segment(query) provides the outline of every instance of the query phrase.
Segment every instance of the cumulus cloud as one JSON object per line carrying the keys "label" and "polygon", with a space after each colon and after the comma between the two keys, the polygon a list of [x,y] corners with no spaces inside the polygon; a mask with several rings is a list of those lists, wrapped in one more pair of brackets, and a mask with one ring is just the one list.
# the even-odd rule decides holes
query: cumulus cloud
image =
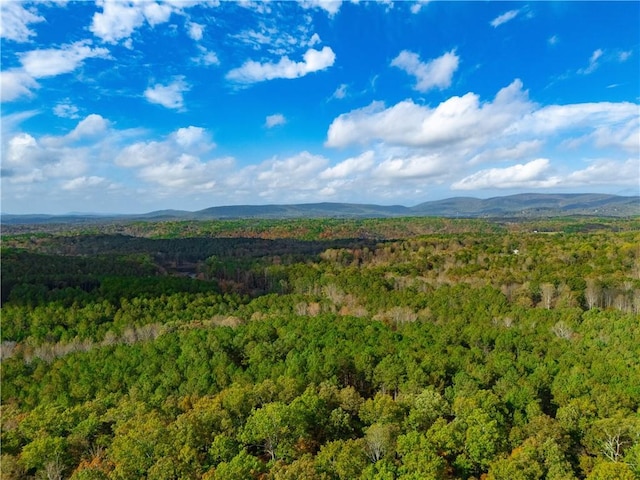
{"label": "cumulus cloud", "polygon": [[280,125],[284,125],[286,122],[286,118],[281,114],[274,114],[266,117],[265,123],[265,127],[268,128],[272,128]]}
{"label": "cumulus cloud", "polygon": [[449,169],[450,165],[441,155],[437,154],[419,155],[414,155],[407,157],[392,157],[381,162],[376,168],[374,174],[378,177],[385,180],[402,179],[419,179],[440,176]]}
{"label": "cumulus cloud", "polygon": [[115,43],[120,40],[128,38],[136,28],[139,28],[146,21],[153,25],[169,20],[173,7],[169,4],[160,5],[155,2],[142,2],[138,3],[129,1],[111,0],[99,0],[96,5],[102,8],[102,12],[98,12],[94,14],[90,28],[92,33],[106,42],[111,43]]}
{"label": "cumulus cloud", "polygon": [[20,98],[32,96],[32,90],[37,89],[39,85],[32,76],[20,69],[11,69],[13,70],[0,71],[0,100],[3,102],[7,102],[14,101]]}
{"label": "cumulus cloud", "polygon": [[98,114],[91,114],[77,124],[77,126],[66,136],[71,140],[77,140],[94,137],[102,134],[108,129],[109,125],[108,121]]}
{"label": "cumulus cloud", "polygon": [[203,146],[205,150],[209,150],[215,146],[210,139],[204,128],[193,126],[183,128],[179,128],[172,136],[178,145],[184,148],[197,148],[199,151]]}
{"label": "cumulus cloud", "polygon": [[[440,148],[477,149],[495,143],[498,139],[504,144],[510,145],[571,135],[582,136],[599,148],[606,145],[612,148],[630,151],[638,142],[638,105],[628,102],[613,103],[609,102],[539,106],[530,101],[520,81],[516,80],[510,85],[500,90],[492,101],[482,103],[476,94],[470,93],[449,98],[433,108],[405,100],[389,107],[377,101],[366,107],[343,114],[334,119],[328,130],[326,146],[341,148],[354,145],[367,145],[378,142],[402,147],[435,149]],[[537,147],[536,143],[525,143],[520,146]]]}
{"label": "cumulus cloud", "polygon": [[[199,5],[207,7],[214,7],[220,5],[218,0],[201,0],[155,1],[149,0],[145,1],[129,0],[97,0],[96,5],[103,10],[95,13],[92,19],[90,30],[95,36],[108,43],[116,43],[122,40],[128,41],[135,30],[146,24],[152,27],[168,22],[174,13],[182,14],[185,9]],[[191,35],[198,36],[197,26],[195,30],[188,30]]]}
{"label": "cumulus cloud", "polygon": [[53,113],[60,118],[64,118],[75,119],[79,118],[79,110],[76,106],[71,103],[69,99],[65,99],[64,101],[55,105],[53,109]]}
{"label": "cumulus cloud", "polygon": [[0,16],[2,20],[0,23],[0,38],[17,42],[29,42],[36,34],[28,25],[45,21],[45,18],[39,15],[33,7],[29,8],[25,7],[22,3],[14,1],[4,1],[0,3]]}
{"label": "cumulus cloud", "polygon": [[459,143],[477,144],[486,142],[489,135],[504,130],[513,122],[532,109],[526,93],[522,89],[522,83],[518,79],[510,85],[500,90],[493,101],[482,104],[476,94],[468,93],[461,97],[455,96],[448,99],[435,108],[419,105],[410,100],[406,100],[386,109],[381,102],[374,102],[370,106],[341,115],[333,121],[329,128],[326,145],[332,147],[343,147],[355,144],[367,144],[376,140],[404,146],[425,147]]}
{"label": "cumulus cloud", "polygon": [[20,60],[23,66],[24,72],[34,78],[40,78],[49,77],[71,72],[77,69],[86,59],[93,58],[109,58],[109,49],[98,47],[92,49],[90,40],[85,40],[66,45],[59,49],[43,49],[30,51],[20,54]]}
{"label": "cumulus cloud", "polygon": [[8,142],[6,151],[3,157],[3,162],[4,166],[20,166],[22,167],[35,164],[42,158],[41,152],[42,151],[37,141],[32,135],[25,133],[20,133],[10,138]]}
{"label": "cumulus cloud", "polygon": [[602,128],[608,126],[615,128],[620,125],[638,118],[638,105],[628,102],[594,102],[589,103],[562,105],[550,105],[533,110],[516,121],[507,129],[506,133],[526,132],[541,135],[552,135],[571,130]]}
{"label": "cumulus cloud", "polygon": [[512,20],[516,18],[519,13],[519,10],[511,10],[502,14],[495,18],[489,23],[495,28]]}
{"label": "cumulus cloud", "polygon": [[145,90],[144,95],[149,102],[158,104],[170,109],[174,109],[181,110],[184,106],[183,93],[191,89],[182,76],[175,77],[173,82],[167,85],[157,84]]}
{"label": "cumulus cloud", "polygon": [[349,158],[332,167],[328,168],[320,173],[320,179],[333,179],[346,178],[355,174],[369,171],[374,166],[375,160],[375,154],[373,151],[369,150],[356,157]]}
{"label": "cumulus cloud", "polygon": [[285,56],[280,59],[278,63],[262,63],[251,60],[244,63],[241,67],[231,70],[226,77],[230,81],[241,84],[248,84],[280,78],[290,79],[302,77],[308,74],[328,68],[334,64],[335,60],[335,55],[333,51],[330,47],[325,46],[322,50],[309,49],[303,56],[303,61],[299,62],[292,61],[289,57]]}
{"label": "cumulus cloud", "polygon": [[131,144],[123,148],[115,158],[115,163],[120,166],[130,168],[135,168],[162,163],[169,163],[176,160],[184,153],[195,157],[216,148],[205,128],[193,126],[188,127],[180,128],[173,132],[163,141],[142,141]]}
{"label": "cumulus cloud", "polygon": [[285,159],[274,158],[259,165],[254,177],[254,185],[258,187],[258,191],[265,197],[280,195],[284,191],[288,190],[295,191],[316,191],[318,184],[314,179],[320,171],[326,168],[328,161],[325,157],[318,155],[314,155],[307,151],[306,151]]}
{"label": "cumulus cloud", "polygon": [[87,168],[87,158],[82,149],[75,149],[68,146],[60,139],[38,139],[27,133],[12,134],[7,142],[3,147],[3,167],[12,171],[8,181],[12,184],[31,184],[45,181],[54,178],[67,178],[83,174]]}
{"label": "cumulus cloud", "polygon": [[[640,155],[640,121],[637,104],[603,102],[582,104],[541,106],[531,102],[520,80],[500,90],[492,100],[483,102],[473,93],[452,97],[433,107],[417,104],[412,100],[405,100],[388,107],[380,102],[338,116],[328,128],[326,146],[341,148],[359,146],[367,148],[367,169],[357,172],[353,167],[359,163],[351,159],[322,171],[318,178],[327,181],[324,192],[329,192],[336,185],[366,184],[369,191],[389,195],[391,186],[405,192],[423,191],[425,185],[441,185],[446,182],[455,190],[552,188],[588,176],[595,179],[604,166],[618,164],[620,154]],[[588,143],[592,149],[610,154],[608,161],[595,164],[582,172],[574,172],[571,163],[577,160],[565,138],[573,138],[573,144],[583,146]],[[551,159],[555,151],[562,151],[564,171],[552,168]],[[473,167],[480,164],[495,164],[490,167],[473,172]],[[624,169],[629,175],[629,163],[624,163]],[[609,184],[624,183],[613,178]],[[640,162],[636,161],[635,182]],[[541,152],[546,158],[536,158]]]}
{"label": "cumulus cloud", "polygon": [[560,182],[560,178],[550,175],[550,161],[544,158],[540,158],[529,162],[525,164],[519,164],[504,168],[493,168],[479,171],[452,184],[452,189],[457,190],[505,189],[525,189],[557,186]]}
{"label": "cumulus cloud", "polygon": [[511,161],[526,157],[538,151],[543,147],[544,143],[542,140],[538,139],[521,141],[513,145],[499,147],[492,149],[483,150],[474,156],[469,161],[469,165],[473,165],[483,163],[501,161]]}
{"label": "cumulus cloud", "polygon": [[594,132],[588,135],[588,138],[593,141],[594,145],[599,148],[607,148],[612,147],[616,149],[621,149],[633,154],[640,155],[640,116],[634,117],[629,117],[627,121],[622,121],[616,124],[605,124],[597,127]]}
{"label": "cumulus cloud", "polygon": [[399,68],[416,78],[416,84],[414,88],[422,93],[436,87],[442,89],[449,87],[451,84],[453,73],[457,70],[459,63],[459,58],[453,49],[439,57],[425,63],[420,61],[419,56],[415,53],[404,50],[391,62],[391,65]]}
{"label": "cumulus cloud", "polygon": [[189,37],[196,41],[202,40],[205,27],[206,26],[193,22],[188,22],[187,24]]}
{"label": "cumulus cloud", "polygon": [[136,169],[138,177],[148,183],[157,185],[169,190],[173,189],[188,188],[196,190],[206,190],[215,186],[222,172],[233,164],[233,160],[228,158],[222,159],[208,159],[202,157],[215,147],[208,133],[202,127],[191,126],[178,129],[170,134],[164,140],[140,141],[122,148],[115,158],[115,164],[124,168]]}
{"label": "cumulus cloud", "polygon": [[329,14],[330,17],[338,13],[340,9],[342,4],[342,0],[299,0],[300,5],[304,8],[318,8],[323,10]]}
{"label": "cumulus cloud", "polygon": [[115,164],[124,167],[133,168],[140,167],[151,164],[158,161],[163,161],[167,160],[171,157],[173,152],[169,146],[160,142],[151,141],[149,142],[141,142],[135,143],[124,148],[115,159]]}
{"label": "cumulus cloud", "polygon": [[568,174],[563,181],[563,184],[574,187],[582,186],[605,185],[609,184],[628,185],[636,188],[637,192],[640,167],[640,161],[638,157],[620,161],[608,159],[602,159],[593,161],[585,168]]}
{"label": "cumulus cloud", "polygon": [[140,178],[147,182],[154,183],[166,188],[175,189],[181,189],[186,188],[205,191],[215,187],[221,171],[228,167],[233,163],[232,159],[224,159],[209,161],[202,161],[199,157],[186,153],[182,153],[176,158],[146,166],[141,169],[138,174]]}

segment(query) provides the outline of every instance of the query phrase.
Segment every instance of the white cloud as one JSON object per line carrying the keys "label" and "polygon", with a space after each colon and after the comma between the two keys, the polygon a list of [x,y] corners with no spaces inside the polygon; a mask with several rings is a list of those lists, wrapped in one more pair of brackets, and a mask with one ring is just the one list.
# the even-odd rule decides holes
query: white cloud
{"label": "white cloud", "polygon": [[370,150],[356,157],[350,158],[343,161],[332,167],[328,168],[320,173],[320,179],[335,179],[346,178],[354,174],[365,172],[369,171],[374,165],[375,161],[375,153]]}
{"label": "white cloud", "polygon": [[615,184],[620,185],[629,185],[638,189],[638,180],[640,177],[640,159],[637,157],[623,161],[618,161],[608,159],[595,161],[585,168],[571,173],[563,180],[563,184],[572,187]]}
{"label": "white cloud", "polygon": [[207,65],[216,65],[220,64],[220,61],[216,53],[212,52],[206,52],[203,57],[201,57],[204,64]]}
{"label": "white cloud", "polygon": [[490,24],[495,28],[514,19],[519,13],[519,10],[510,10],[500,15],[491,21]]}
{"label": "white cloud", "polygon": [[216,53],[209,51],[204,47],[197,45],[199,52],[200,50],[200,55],[192,59],[195,63],[207,66],[219,65],[220,61]]}
{"label": "white cloud", "polygon": [[464,153],[464,157],[476,163],[508,158],[491,158],[492,151],[502,156],[510,154],[526,156],[542,145],[565,137],[582,138],[581,143],[590,142],[596,149],[609,148],[633,153],[638,151],[640,141],[638,105],[627,102],[616,103],[606,102],[564,105],[538,106],[530,101],[520,81],[516,80],[509,86],[500,90],[492,101],[482,103],[477,95],[470,93],[449,98],[433,108],[406,100],[389,107],[379,102],[341,115],[334,119],[327,132],[326,146],[342,148],[355,145],[369,145],[379,143],[389,146],[436,151],[444,148],[450,155],[453,149]]}
{"label": "white cloud", "polygon": [[22,167],[35,164],[41,159],[41,149],[35,138],[29,134],[25,133],[14,135],[8,142],[7,149],[5,155],[3,155],[3,162],[4,166],[20,166]]}
{"label": "white cloud", "polygon": [[178,75],[173,82],[167,85],[157,84],[152,87],[147,88],[144,93],[145,98],[150,102],[161,105],[167,108],[181,110],[184,106],[183,93],[190,89],[189,85],[185,82],[184,77]]}
{"label": "white cloud", "polygon": [[87,168],[86,152],[82,149],[76,149],[66,146],[60,138],[50,139],[43,138],[39,140],[27,133],[12,134],[7,142],[3,147],[3,167],[11,171],[9,182],[13,184],[29,184],[45,181],[52,178],[61,178],[81,175]]}
{"label": "white cloud", "polygon": [[175,132],[171,136],[179,147],[187,150],[192,153],[201,152],[206,152],[216,147],[215,143],[213,143],[210,136],[203,127],[189,126],[190,127],[180,128]]}
{"label": "white cloud", "polygon": [[[11,209],[19,208],[18,198],[46,195],[52,209],[54,192],[89,193],[94,189],[100,189],[101,195],[114,195],[108,202],[119,201],[128,189],[117,185],[113,180],[114,168],[134,169],[137,177],[149,185],[140,187],[150,199],[156,200],[167,194],[182,196],[192,195],[196,192],[208,192],[216,183],[216,179],[233,167],[233,159],[208,159],[200,156],[215,147],[204,128],[191,126],[178,129],[160,141],[140,141],[129,143],[144,131],[115,130],[108,126],[109,122],[95,113],[84,119],[66,135],[57,137],[47,136],[38,138],[26,133],[11,133],[5,128],[15,128],[20,121],[2,122],[5,135],[2,147],[4,195],[9,195],[13,202]],[[126,202],[121,202],[122,208],[126,208]],[[63,211],[73,208],[65,207]]]}
{"label": "white cloud", "polygon": [[401,179],[420,179],[440,176],[448,170],[451,165],[438,153],[427,155],[414,155],[407,157],[392,157],[381,162],[376,168],[374,172],[375,176],[386,181]]}
{"label": "white cloud", "polygon": [[337,87],[335,91],[332,95],[331,98],[340,99],[344,99],[347,95],[348,84],[341,84],[341,85]]}
{"label": "white cloud", "polygon": [[[94,14],[90,31],[107,43],[115,43],[120,40],[128,38],[136,28],[140,27],[145,22],[145,10],[142,5],[127,1],[111,0],[98,0],[97,6],[102,8],[102,12],[98,12]],[[157,15],[153,17],[157,23],[158,18]],[[154,15],[149,8],[150,14]]]}
{"label": "white cloud", "polygon": [[116,43],[121,40],[129,41],[132,33],[146,23],[152,27],[168,22],[174,13],[182,14],[185,9],[199,5],[207,7],[214,7],[219,5],[218,1],[205,1],[169,0],[161,1],[143,0],[99,0],[95,3],[103,10],[94,14],[90,30],[93,34],[108,43]]}
{"label": "white cloud", "polygon": [[548,44],[552,46],[556,45],[559,41],[559,37],[557,35],[553,35],[547,40]]}
{"label": "white cloud", "polygon": [[589,65],[585,68],[578,70],[578,73],[586,75],[591,73],[595,71],[599,66],[598,62],[604,53],[602,49],[596,49],[593,53],[589,60]]}
{"label": "white cloud", "polygon": [[593,140],[595,146],[599,148],[609,148],[611,147],[640,155],[640,115],[635,117],[631,117],[626,121],[619,122],[621,123],[598,126],[594,132],[588,136]]}
{"label": "white cloud", "polygon": [[154,183],[170,189],[182,189],[187,188],[197,190],[208,190],[215,187],[221,171],[229,167],[233,163],[231,159],[225,159],[214,161],[202,161],[196,156],[185,153],[181,153],[177,158],[143,167],[139,172],[139,177],[147,182]]}
{"label": "white cloud", "polygon": [[628,102],[615,103],[611,102],[599,102],[595,103],[589,103],[562,105],[550,105],[533,110],[516,121],[507,129],[507,133],[515,133],[519,132],[540,135],[556,135],[568,130],[575,130],[586,129],[591,132],[594,128],[610,127],[617,130],[619,126],[631,120],[638,118],[638,105]]}
{"label": "white cloud", "polygon": [[288,38],[283,39],[276,27],[268,27],[262,24],[260,30],[245,30],[239,33],[232,35],[232,38],[238,39],[243,43],[250,46],[255,50],[260,50],[264,47],[267,48],[271,46],[270,52],[274,52],[274,46],[276,51],[280,50],[284,45],[295,42],[287,40]]}
{"label": "white cloud", "polygon": [[[289,55],[297,55],[303,49],[308,49],[323,42],[318,33],[312,31],[312,21],[309,14],[299,15],[295,19],[290,19],[293,23],[287,22],[285,29],[280,15],[261,14],[259,22],[255,27],[246,29],[229,36],[231,40],[240,42],[238,48],[242,50],[247,46],[264,55],[271,55],[275,57],[283,57]],[[279,5],[276,1],[275,5]]]}
{"label": "white cloud", "polygon": [[120,166],[130,168],[135,168],[158,164],[175,162],[181,155],[186,154],[196,157],[217,147],[203,127],[190,126],[188,127],[180,128],[173,132],[163,141],[136,142],[123,148],[116,156],[115,163]]}
{"label": "white cloud", "polygon": [[423,6],[427,4],[431,0],[417,0],[413,2],[412,3],[410,9],[411,13],[416,14],[418,14],[421,10]]}
{"label": "white cloud", "polygon": [[286,122],[286,118],[281,114],[274,114],[266,117],[265,123],[265,127],[268,128],[272,128],[280,125],[284,125]]}
{"label": "white cloud", "polygon": [[57,116],[63,118],[75,119],[79,118],[79,110],[76,106],[71,103],[69,99],[66,99],[62,102],[57,104],[53,109],[53,113]]}
{"label": "white cloud", "polygon": [[343,147],[354,144],[367,144],[377,140],[391,144],[415,147],[436,147],[444,145],[459,144],[476,145],[486,143],[492,135],[500,133],[532,108],[520,81],[516,81],[499,91],[493,102],[481,104],[477,95],[468,93],[461,97],[454,96],[443,102],[434,109],[416,104],[411,100],[406,100],[386,109],[382,103],[376,102],[365,108],[341,115],[333,121],[329,128],[326,145],[332,147]]}
{"label": "white cloud", "polygon": [[71,72],[78,68],[87,58],[109,58],[109,51],[105,48],[91,48],[91,42],[87,40],[83,40],[72,44],[66,45],[59,49],[49,49],[35,50],[20,54],[20,60],[26,73],[34,78],[40,78],[54,76]]}
{"label": "white cloud", "polygon": [[39,84],[35,81],[33,77],[20,69],[11,69],[13,70],[0,71],[0,100],[3,102],[8,102],[16,100],[22,97],[27,97],[32,96],[32,90],[38,88]]}
{"label": "white cloud", "polygon": [[633,52],[630,50],[628,51],[623,51],[618,54],[618,61],[620,62],[624,62],[628,60],[632,55]]}
{"label": "white cloud", "polygon": [[0,132],[2,132],[0,139],[6,139],[11,138],[12,134],[15,133],[21,132],[19,126],[25,121],[41,113],[39,110],[27,110],[9,114],[10,113],[0,115]]}
{"label": "white cloud", "polygon": [[216,147],[206,130],[200,127],[190,126],[175,131],[161,141],[138,142],[127,146],[120,151],[115,158],[115,164],[122,167],[137,169],[137,176],[145,182],[157,185],[168,190],[187,188],[198,190],[206,190],[214,187],[221,172],[230,167],[234,161],[230,159],[204,160],[200,157]]}
{"label": "white cloud", "polygon": [[589,75],[598,69],[603,62],[608,63],[615,62],[620,63],[624,63],[632,56],[633,52],[632,50],[624,51],[612,51],[606,52],[601,49],[596,49],[589,59],[589,63],[586,67],[578,69],[576,73],[583,75]]}
{"label": "white cloud", "polygon": [[326,168],[328,160],[322,156],[310,154],[307,150],[283,160],[277,159],[273,159],[260,164],[256,170],[254,178],[255,184],[258,188],[261,195],[264,196],[278,195],[287,190],[297,191],[314,190],[317,188],[317,182],[313,179],[317,176],[319,172]]}
{"label": "white cloud", "polygon": [[421,62],[417,54],[404,49],[391,63],[391,65],[399,68],[416,78],[417,82],[414,88],[422,93],[436,87],[441,89],[449,87],[451,84],[453,73],[457,70],[459,63],[459,59],[454,50],[448,52],[437,58],[425,63]]}
{"label": "white cloud", "polygon": [[192,22],[188,22],[187,24],[189,37],[196,41],[202,40],[205,27],[206,26],[196,23]]}
{"label": "white cloud", "polygon": [[165,3],[161,3],[146,1],[138,4],[142,9],[145,18],[148,23],[153,26],[167,22],[175,10],[178,10],[177,5],[169,2]]}
{"label": "white cloud", "polygon": [[67,138],[74,141],[94,137],[98,135],[102,135],[108,129],[109,125],[108,121],[98,114],[91,114],[81,121],[78,124],[68,135]]}
{"label": "white cloud", "polygon": [[153,141],[149,142],[141,142],[135,143],[126,147],[119,153],[115,159],[115,164],[123,167],[134,168],[149,165],[158,162],[167,161],[173,153],[173,151],[170,146],[160,142]]}
{"label": "white cloud", "polygon": [[28,25],[45,21],[45,18],[37,14],[34,8],[26,8],[21,2],[5,0],[0,2],[0,38],[17,42],[28,42],[36,33]]}
{"label": "white cloud", "polygon": [[526,157],[540,150],[543,146],[544,142],[538,139],[522,141],[512,146],[500,147],[493,149],[483,150],[469,160],[469,165],[473,165],[481,163],[515,160]]}
{"label": "white cloud", "polygon": [[342,0],[298,0],[300,4],[303,8],[318,8],[323,10],[327,12],[329,16],[333,16],[338,13],[340,9],[342,4]]}
{"label": "white cloud", "polygon": [[310,47],[314,46],[317,44],[321,43],[321,40],[318,34],[316,33],[314,33],[311,37],[307,44]]}
{"label": "white cloud", "polygon": [[519,164],[504,168],[495,168],[479,171],[456,182],[451,186],[455,190],[505,189],[525,189],[557,186],[560,182],[559,178],[550,175],[550,163],[548,159],[540,158],[529,162],[525,164]]}
{"label": "white cloud", "polygon": [[238,5],[244,8],[252,10],[261,15],[269,14],[273,12],[269,1],[253,0],[237,0]]}
{"label": "white cloud", "polygon": [[309,49],[304,55],[302,62],[295,62],[286,57],[282,57],[278,63],[261,63],[251,60],[244,63],[241,67],[232,70],[226,75],[227,79],[240,84],[248,84],[280,78],[290,79],[302,77],[310,73],[326,69],[334,64],[335,59],[335,55],[330,47],[325,46],[322,50]]}
{"label": "white cloud", "polygon": [[92,189],[107,183],[107,181],[105,178],[97,176],[80,176],[67,181],[62,184],[62,189],[70,191],[73,190]]}

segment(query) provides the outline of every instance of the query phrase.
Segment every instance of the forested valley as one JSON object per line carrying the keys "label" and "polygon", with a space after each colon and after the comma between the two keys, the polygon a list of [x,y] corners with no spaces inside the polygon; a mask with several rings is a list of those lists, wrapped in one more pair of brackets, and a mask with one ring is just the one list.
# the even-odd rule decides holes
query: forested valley
{"label": "forested valley", "polygon": [[573,218],[509,221],[427,218],[387,219],[235,220],[192,222],[133,222],[119,225],[38,227],[37,231],[2,232],[2,399],[1,479],[107,479],[334,480],[435,480],[640,479],[640,219]]}

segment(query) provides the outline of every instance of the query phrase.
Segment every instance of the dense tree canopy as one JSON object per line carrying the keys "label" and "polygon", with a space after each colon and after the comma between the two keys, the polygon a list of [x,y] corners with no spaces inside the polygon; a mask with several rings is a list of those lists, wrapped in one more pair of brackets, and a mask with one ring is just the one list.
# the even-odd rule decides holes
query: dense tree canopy
{"label": "dense tree canopy", "polygon": [[480,221],[425,219],[346,221],[320,220],[287,221],[132,225],[128,236],[99,232],[10,236],[2,241],[2,478],[147,479],[522,479],[631,479],[640,477],[640,235],[630,221],[576,220],[507,225]]}

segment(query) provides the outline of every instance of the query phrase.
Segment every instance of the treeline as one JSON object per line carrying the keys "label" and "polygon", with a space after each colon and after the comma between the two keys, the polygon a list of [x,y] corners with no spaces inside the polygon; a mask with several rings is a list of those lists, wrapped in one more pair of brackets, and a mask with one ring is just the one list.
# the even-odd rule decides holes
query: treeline
{"label": "treeline", "polygon": [[[400,217],[398,218],[364,218],[350,219],[328,218],[292,219],[232,219],[199,221],[191,220],[144,221],[98,222],[89,225],[77,224],[49,224],[3,225],[4,234],[17,237],[29,235],[30,240],[45,237],[50,234],[61,235],[120,235],[151,238],[191,238],[195,237],[248,238],[314,240],[345,238],[370,238],[377,239],[404,238],[411,235],[438,233],[487,232],[501,229],[498,223],[475,219],[452,219],[433,217]],[[604,219],[599,228],[608,229],[614,223],[619,228],[629,229],[634,220],[618,220]],[[551,220],[551,224],[559,224]]]}
{"label": "treeline", "polygon": [[[43,240],[15,239],[24,249],[3,249],[3,281],[12,282],[2,306],[2,478],[147,479],[509,479],[632,479],[640,477],[640,234],[625,229],[567,233],[510,232],[500,227],[499,231],[430,234],[377,242],[360,239],[319,244],[290,241],[291,250],[275,241],[273,252],[263,240],[222,241],[213,254],[205,248],[189,258],[195,269],[186,276],[166,260],[201,241],[215,246],[216,238],[170,240],[160,258],[157,249],[135,250],[121,236],[48,237]],[[108,256],[91,245],[111,249]]]}

